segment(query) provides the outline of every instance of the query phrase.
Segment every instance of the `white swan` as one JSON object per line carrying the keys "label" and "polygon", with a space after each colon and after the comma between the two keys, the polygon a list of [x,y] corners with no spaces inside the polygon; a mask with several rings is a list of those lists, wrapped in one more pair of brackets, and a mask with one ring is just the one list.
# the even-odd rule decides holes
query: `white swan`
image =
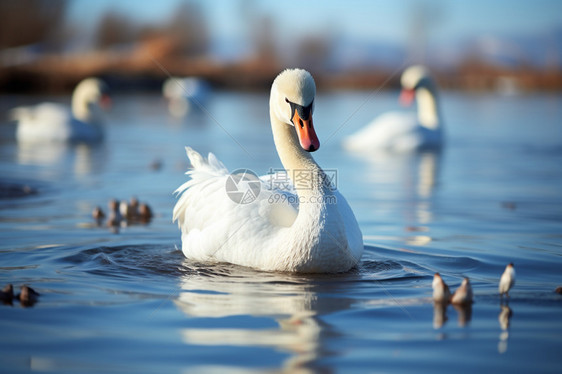
{"label": "white swan", "polygon": [[12,110],[12,116],[17,122],[16,138],[20,142],[97,142],[103,140],[103,130],[102,126],[103,118],[101,108],[106,106],[109,102],[108,89],[104,82],[95,78],[89,78],[80,82],[73,91],[71,111],[64,105],[53,103],[44,103],[31,107],[19,107]]}
{"label": "white swan", "polygon": [[[190,148],[186,148],[193,169],[186,173],[192,177],[175,191],[181,195],[173,211],[173,220],[177,220],[182,233],[182,250],[186,257],[195,261],[232,263],[261,270],[307,273],[342,272],[349,270],[359,262],[363,249],[362,235],[352,210],[344,198],[327,180],[327,176],[309,153],[317,150],[320,146],[312,122],[313,104],[316,91],[314,80],[308,72],[298,69],[288,69],[279,74],[272,84],[270,99],[270,119],[276,148],[287,174],[280,176],[264,176],[260,180],[248,173],[237,174],[233,179],[222,163],[211,152],[207,160]],[[254,192],[250,203],[236,203],[226,191],[235,184],[241,189],[245,184],[246,192]],[[291,191],[286,190],[287,177],[292,179],[296,174],[308,176],[306,185],[291,186]]]}
{"label": "white swan", "polygon": [[162,91],[164,96],[168,102],[168,108],[171,115],[178,118],[184,117],[191,109],[192,105],[199,106],[206,100],[210,89],[208,84],[202,79],[194,77],[181,78],[177,77],[169,77],[163,84]]}
{"label": "white swan", "polygon": [[435,84],[426,68],[416,65],[405,70],[401,77],[402,91],[399,100],[404,104],[410,105],[415,97],[418,109],[417,116],[413,113],[395,112],[389,112],[379,116],[366,126],[355,133],[345,138],[343,144],[344,148],[351,151],[379,151],[404,152],[432,148],[439,148],[442,144],[442,122],[438,106]]}

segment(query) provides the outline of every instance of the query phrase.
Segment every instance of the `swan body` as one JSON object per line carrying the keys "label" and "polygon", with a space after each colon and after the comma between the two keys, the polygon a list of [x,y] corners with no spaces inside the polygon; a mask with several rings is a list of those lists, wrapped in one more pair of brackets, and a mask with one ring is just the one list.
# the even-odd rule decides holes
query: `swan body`
{"label": "swan body", "polygon": [[20,142],[97,142],[103,140],[102,115],[101,107],[108,102],[107,87],[103,82],[95,78],[88,78],[79,83],[73,93],[71,110],[62,104],[44,103],[31,107],[19,107],[12,110],[12,116],[17,122],[16,138]]}
{"label": "swan body", "polygon": [[[313,102],[316,90],[313,78],[308,72],[298,69],[289,69],[282,72],[273,82],[270,98],[270,119],[276,147],[287,174],[283,176],[271,175],[259,178],[247,172],[230,174],[223,164],[211,153],[205,158],[191,148],[185,148],[193,169],[186,173],[192,178],[175,191],[180,195],[173,212],[173,219],[178,222],[182,235],[182,249],[185,256],[192,260],[206,262],[225,262],[250,267],[261,270],[306,273],[331,273],[348,271],[359,262],[363,249],[362,235],[352,210],[345,199],[334,186],[327,183],[326,175],[310,154],[320,146],[312,124]],[[240,190],[253,191],[249,200],[237,200],[227,193],[226,188],[229,179],[235,181]],[[310,182],[307,188],[300,188],[293,182],[287,187],[287,177],[292,178],[296,170],[308,173]]]}
{"label": "swan body", "polygon": [[511,289],[515,282],[515,270],[512,262],[506,266],[506,267],[500,279],[499,288],[499,292],[502,297],[504,294],[509,297],[508,291]]}
{"label": "swan body", "polygon": [[418,106],[417,113],[392,112],[384,113],[360,130],[344,139],[343,147],[351,151],[377,151],[406,152],[424,149],[439,148],[442,144],[442,123],[437,102],[436,87],[427,70],[421,66],[413,66],[404,71],[401,78],[402,90],[400,101],[409,106],[415,98]]}
{"label": "swan body", "polygon": [[167,99],[169,112],[172,116],[180,118],[186,116],[194,103],[196,107],[201,105],[207,98],[210,89],[207,83],[201,79],[193,77],[182,78],[176,77],[170,77],[163,84],[162,90],[163,96]]}

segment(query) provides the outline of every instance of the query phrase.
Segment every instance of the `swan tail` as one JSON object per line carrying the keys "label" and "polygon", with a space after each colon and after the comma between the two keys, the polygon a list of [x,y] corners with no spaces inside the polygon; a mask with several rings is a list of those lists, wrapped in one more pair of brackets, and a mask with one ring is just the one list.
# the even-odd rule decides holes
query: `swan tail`
{"label": "swan tail", "polygon": [[357,139],[358,137],[354,135],[351,135],[343,139],[342,144],[343,148],[349,151],[351,151],[359,149],[360,147],[357,143]]}
{"label": "swan tail", "polygon": [[191,164],[194,169],[199,168],[205,163],[204,159],[198,152],[194,150],[190,147],[185,147],[186,153],[189,160]]}
{"label": "swan tail", "polygon": [[18,107],[11,109],[8,113],[8,119],[11,121],[20,121],[28,118],[31,117],[31,111],[29,107]]}
{"label": "swan tail", "polygon": [[[224,165],[213,153],[209,153],[208,157],[204,158],[201,154],[189,147],[186,147],[186,152],[192,168],[185,173],[191,178],[175,190],[174,192],[179,198],[173,210],[173,222],[178,221],[178,225],[182,231],[187,231],[187,226],[184,224],[187,211],[191,205],[195,205],[199,203],[195,198],[200,190],[210,187],[218,178],[222,178],[228,175],[228,170]],[[194,189],[193,193],[189,193],[189,189]]]}
{"label": "swan tail", "polygon": [[209,153],[207,159],[206,159],[199,153],[190,147],[185,147],[186,153],[192,167],[192,171],[188,171],[188,174],[193,171],[200,170],[205,170],[214,173],[218,173],[222,175],[228,174],[228,171],[224,165],[213,153]]}

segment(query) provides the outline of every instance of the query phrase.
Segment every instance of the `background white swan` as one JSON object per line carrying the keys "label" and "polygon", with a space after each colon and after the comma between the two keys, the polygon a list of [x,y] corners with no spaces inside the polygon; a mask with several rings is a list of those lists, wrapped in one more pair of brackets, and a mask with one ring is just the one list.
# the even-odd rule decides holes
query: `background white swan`
{"label": "background white swan", "polygon": [[17,122],[16,138],[20,142],[97,142],[103,139],[103,115],[102,110],[109,102],[108,89],[105,83],[95,78],[89,78],[80,82],[73,91],[71,110],[64,105],[53,103],[44,103],[31,107],[19,107],[12,110],[12,116]]}
{"label": "background white swan", "polygon": [[327,183],[325,174],[309,153],[318,149],[319,143],[312,122],[313,105],[316,89],[312,76],[302,69],[284,70],[273,82],[270,98],[270,118],[276,148],[289,178],[293,177],[295,171],[308,174],[310,184],[305,188],[280,189],[275,181],[276,176],[266,176],[259,179],[245,172],[234,177],[239,187],[246,185],[246,191],[254,191],[259,187],[259,194],[249,203],[237,203],[230,198],[225,187],[230,173],[212,153],[207,160],[190,148],[185,149],[193,167],[187,174],[192,178],[175,191],[181,195],[173,211],[173,220],[177,220],[182,233],[182,250],[186,257],[193,260],[209,262],[226,262],[251,267],[262,270],[310,273],[347,271],[359,262],[363,249],[362,235],[354,215],[346,200],[334,187]]}
{"label": "background white swan", "polygon": [[417,114],[406,112],[389,112],[379,116],[366,126],[355,133],[345,138],[343,144],[344,148],[353,151],[389,151],[404,152],[422,149],[439,148],[442,144],[442,122],[439,110],[435,83],[425,67],[417,65],[405,70],[401,78],[402,91],[399,100],[404,104],[410,105],[415,98],[417,105]]}
{"label": "background white swan", "polygon": [[180,118],[185,116],[195,104],[195,108],[205,102],[209,94],[210,88],[208,84],[202,79],[194,77],[181,78],[177,77],[169,77],[163,84],[162,91],[164,96],[168,102],[168,110],[172,116]]}

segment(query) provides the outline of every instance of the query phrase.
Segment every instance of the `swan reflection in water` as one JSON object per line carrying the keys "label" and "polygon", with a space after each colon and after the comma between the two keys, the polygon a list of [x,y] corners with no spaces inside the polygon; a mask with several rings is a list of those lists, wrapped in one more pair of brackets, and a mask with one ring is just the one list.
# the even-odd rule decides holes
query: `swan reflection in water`
{"label": "swan reflection in water", "polygon": [[107,153],[104,144],[89,145],[81,143],[79,144],[71,144],[56,142],[47,143],[19,142],[17,150],[17,160],[18,164],[26,165],[49,166],[53,166],[62,173],[66,174],[70,171],[77,176],[84,176],[100,172],[105,162]]}
{"label": "swan reflection in water", "polygon": [[[322,316],[341,310],[348,310],[353,300],[346,298],[329,298],[317,296],[322,292],[334,293],[334,289],[345,285],[338,286],[333,282],[334,274],[331,278],[320,276],[297,276],[275,273],[263,273],[240,267],[215,265],[211,268],[197,267],[197,273],[184,276],[181,281],[181,292],[175,303],[182,312],[191,317],[212,318],[223,318],[235,316],[246,316],[266,318],[274,322],[274,327],[255,328],[255,323],[250,323],[246,326],[237,325],[230,328],[220,327],[189,327],[181,330],[181,335],[184,342],[191,345],[251,347],[260,347],[271,348],[277,351],[291,353],[291,357],[284,362],[284,368],[304,373],[308,372],[308,368],[317,358],[333,355],[324,345],[327,337],[337,336],[338,332],[334,327],[322,321]],[[335,277],[348,277],[351,275],[336,275]]]}
{"label": "swan reflection in water", "polygon": [[430,236],[423,233],[429,230],[427,226],[433,222],[433,197],[435,190],[438,185],[443,150],[425,150],[420,152],[406,153],[392,153],[381,151],[354,154],[353,157],[359,158],[367,163],[365,171],[360,174],[374,186],[371,190],[372,197],[377,201],[396,201],[401,203],[399,214],[404,217],[405,229],[412,234],[405,238],[406,244],[422,246],[428,244],[433,240]]}

